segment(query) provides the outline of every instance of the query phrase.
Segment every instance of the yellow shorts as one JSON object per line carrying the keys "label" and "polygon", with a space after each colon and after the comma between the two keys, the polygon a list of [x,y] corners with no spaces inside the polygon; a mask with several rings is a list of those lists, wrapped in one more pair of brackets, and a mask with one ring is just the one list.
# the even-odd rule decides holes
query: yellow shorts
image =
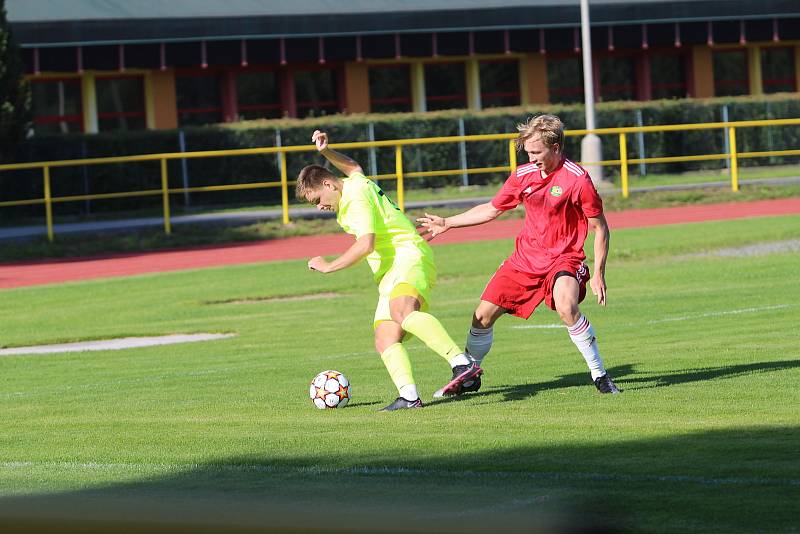
{"label": "yellow shorts", "polygon": [[397,262],[384,274],[379,283],[379,297],[373,323],[374,328],[382,321],[391,321],[389,302],[394,298],[406,295],[415,297],[419,300],[423,311],[429,307],[431,290],[436,283],[436,269],[434,264],[429,258],[422,258],[411,261]]}

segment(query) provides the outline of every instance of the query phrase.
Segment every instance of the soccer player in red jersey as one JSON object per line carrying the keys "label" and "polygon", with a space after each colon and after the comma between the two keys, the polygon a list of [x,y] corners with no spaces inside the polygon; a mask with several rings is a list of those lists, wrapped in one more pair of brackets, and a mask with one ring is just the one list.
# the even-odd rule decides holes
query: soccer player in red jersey
{"label": "soccer player in red jersey", "polygon": [[[480,364],[490,349],[493,341],[493,325],[498,318],[507,313],[527,319],[541,302],[557,312],[568,330],[570,337],[586,361],[594,384],[601,393],[620,393],[604,368],[592,325],[580,311],[579,304],[585,298],[587,281],[601,306],[606,306],[605,268],[610,235],[601,200],[587,171],[564,156],[564,125],[557,116],[541,115],[518,125],[517,147],[525,150],[530,162],[520,166],[512,173],[492,200],[457,215],[445,218],[430,214],[418,219],[424,235],[430,239],[452,228],[473,226],[491,221],[504,212],[523,203],[526,213],[523,230],[517,237],[514,252],[504,261],[490,280],[474,313],[466,345],[468,353]],[[590,278],[583,249],[588,230],[595,232],[593,273]],[[477,390],[480,386],[480,377],[473,381],[463,383],[455,394]]]}

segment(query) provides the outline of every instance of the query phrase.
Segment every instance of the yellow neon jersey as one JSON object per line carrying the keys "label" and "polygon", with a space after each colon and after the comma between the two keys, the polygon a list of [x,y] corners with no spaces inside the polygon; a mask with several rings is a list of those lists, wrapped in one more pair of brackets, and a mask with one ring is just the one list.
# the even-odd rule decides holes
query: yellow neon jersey
{"label": "yellow neon jersey", "polygon": [[337,223],[348,233],[354,235],[357,239],[364,235],[371,233],[375,234],[375,242],[374,251],[367,256],[367,261],[377,281],[396,263],[409,261],[416,262],[422,259],[433,262],[433,252],[429,245],[417,232],[413,224],[403,213],[385,194],[378,185],[358,172],[343,180],[343,189],[337,213]]}

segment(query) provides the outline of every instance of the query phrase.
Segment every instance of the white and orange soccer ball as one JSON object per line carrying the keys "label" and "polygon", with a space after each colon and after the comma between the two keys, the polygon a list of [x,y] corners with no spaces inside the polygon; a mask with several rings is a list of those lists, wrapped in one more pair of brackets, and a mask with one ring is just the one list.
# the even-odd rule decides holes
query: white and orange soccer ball
{"label": "white and orange soccer ball", "polygon": [[350,399],[350,384],[347,378],[340,372],[333,370],[328,370],[319,373],[315,376],[310,385],[310,397],[314,405],[319,409],[341,408],[347,405]]}

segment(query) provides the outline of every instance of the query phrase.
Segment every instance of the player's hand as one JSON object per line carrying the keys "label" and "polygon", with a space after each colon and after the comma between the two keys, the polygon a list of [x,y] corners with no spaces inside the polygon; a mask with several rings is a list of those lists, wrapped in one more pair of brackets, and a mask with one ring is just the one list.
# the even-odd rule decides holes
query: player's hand
{"label": "player's hand", "polygon": [[311,258],[308,262],[308,269],[316,271],[323,273],[327,273],[329,269],[329,263],[321,256]]}
{"label": "player's hand", "polygon": [[319,130],[315,130],[312,136],[312,140],[316,145],[317,150],[321,152],[325,150],[328,146],[329,141],[328,140],[328,134]]}
{"label": "player's hand", "polygon": [[597,296],[597,302],[602,306],[606,306],[606,284],[604,280],[604,276],[601,274],[594,274],[590,280],[590,286],[593,294]]}
{"label": "player's hand", "polygon": [[424,217],[417,218],[416,220],[420,229],[420,233],[425,239],[429,241],[441,234],[449,230],[449,226],[447,226],[445,218],[432,214],[425,213]]}

